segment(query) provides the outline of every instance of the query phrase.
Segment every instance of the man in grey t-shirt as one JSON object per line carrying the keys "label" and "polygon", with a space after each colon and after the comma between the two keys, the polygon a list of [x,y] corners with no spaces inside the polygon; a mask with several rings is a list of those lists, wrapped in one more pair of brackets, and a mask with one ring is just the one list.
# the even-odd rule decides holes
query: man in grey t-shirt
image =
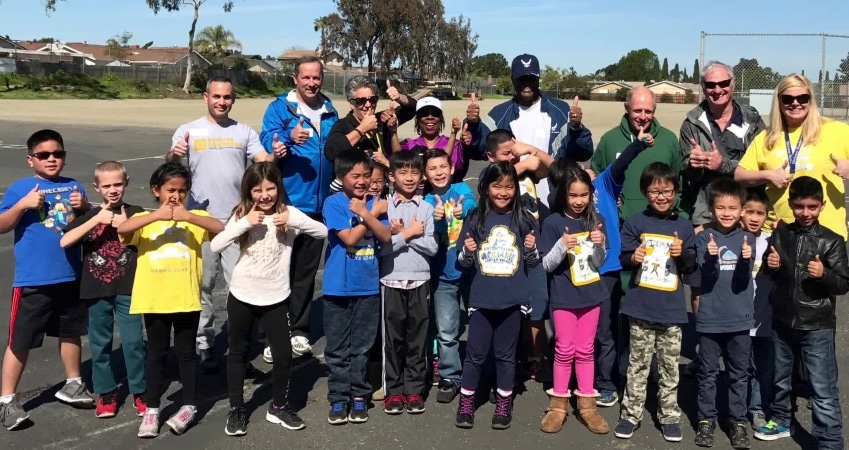
{"label": "man in grey t-shirt", "polygon": [[[169,161],[184,160],[193,175],[188,208],[203,209],[223,223],[227,222],[240,199],[240,183],[249,161],[257,162],[269,160],[285,153],[285,147],[279,142],[272,153],[267,153],[260,142],[258,134],[248,126],[228,117],[236,99],[231,80],[224,77],[213,77],[207,84],[204,100],[207,105],[207,115],[180,126],[173,135],[171,148],[165,159]],[[197,335],[197,346],[201,361],[200,368],[203,373],[217,372],[218,366],[213,358],[214,326],[214,307],[212,301],[212,294],[218,272],[223,268],[225,282],[229,285],[231,275],[239,254],[239,248],[235,243],[219,254],[213,253],[206,242],[203,246],[203,275],[201,291],[202,310]]]}

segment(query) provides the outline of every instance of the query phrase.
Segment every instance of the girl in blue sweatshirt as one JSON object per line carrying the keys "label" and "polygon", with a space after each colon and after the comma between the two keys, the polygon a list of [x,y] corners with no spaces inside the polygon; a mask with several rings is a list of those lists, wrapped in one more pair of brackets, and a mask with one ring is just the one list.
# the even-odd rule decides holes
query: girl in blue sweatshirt
{"label": "girl in blue sweatshirt", "polygon": [[598,271],[605,259],[605,247],[604,222],[593,206],[594,188],[589,174],[576,164],[572,162],[565,170],[552,205],[552,215],[545,219],[542,226],[540,250],[544,253],[543,266],[549,274],[549,294],[555,337],[553,389],[549,390],[550,405],[541,425],[542,432],[559,432],[566,420],[573,361],[578,385],[576,392],[578,411],[587,427],[594,433],[605,434],[609,432],[609,426],[596,410],[595,398],[599,395],[594,388],[594,342],[599,319],[600,303],[610,295]]}
{"label": "girl in blue sweatshirt", "polygon": [[481,369],[491,349],[495,359],[497,392],[496,409],[492,419],[492,429],[508,429],[512,418],[512,396],[515,377],[516,349],[520,331],[522,310],[528,306],[530,287],[526,269],[539,265],[540,259],[536,247],[536,221],[530,216],[517,198],[519,182],[515,168],[508,162],[497,162],[483,170],[478,187],[480,204],[465,220],[460,236],[464,238],[464,245],[458,256],[460,265],[471,268],[471,283],[469,303],[469,329],[456,423],[459,428],[472,428],[474,424],[475,405],[474,394],[480,379]]}

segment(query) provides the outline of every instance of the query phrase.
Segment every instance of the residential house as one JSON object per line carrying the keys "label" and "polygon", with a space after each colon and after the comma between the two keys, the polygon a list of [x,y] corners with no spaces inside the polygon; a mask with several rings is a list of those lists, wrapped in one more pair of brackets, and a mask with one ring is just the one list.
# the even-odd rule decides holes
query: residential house
{"label": "residential house", "polygon": [[[85,66],[105,66],[117,60],[130,66],[145,67],[155,67],[170,66],[180,71],[184,71],[188,61],[188,49],[184,47],[156,47],[142,48],[138,45],[130,45],[121,59],[116,55],[110,55],[108,45],[83,43],[62,42],[46,43],[23,42],[19,43],[28,50],[43,55],[68,56],[82,58]],[[194,67],[205,68],[212,64],[196,51],[192,51],[192,62]]]}
{"label": "residential house", "polygon": [[[277,60],[284,64],[292,64],[298,59],[305,56],[313,56],[320,57],[319,52],[312,50],[291,50],[284,52],[278,56]],[[343,57],[337,51],[329,51],[323,60],[326,68],[340,69],[344,66]]]}
{"label": "residential house", "polygon": [[656,82],[647,86],[648,89],[654,93],[656,97],[666,94],[674,96],[682,96],[686,94],[687,88],[678,83],[673,82],[664,80],[666,81],[662,81]]}
{"label": "residential house", "polygon": [[[263,59],[261,55],[241,55],[247,64],[247,71],[262,74],[274,74],[278,71],[279,65],[279,60],[269,60]],[[232,55],[224,58],[222,64],[227,68],[233,68],[237,61],[238,56]]]}
{"label": "residential house", "polygon": [[615,94],[618,90],[623,89],[631,89],[631,86],[623,82],[613,81],[603,82],[591,88],[591,94]]}

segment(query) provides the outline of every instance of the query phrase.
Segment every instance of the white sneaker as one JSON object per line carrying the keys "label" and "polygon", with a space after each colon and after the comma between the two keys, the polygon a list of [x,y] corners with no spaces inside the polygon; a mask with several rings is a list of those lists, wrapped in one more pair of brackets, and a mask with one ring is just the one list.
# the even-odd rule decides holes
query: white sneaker
{"label": "white sneaker", "polygon": [[182,406],[166,423],[175,434],[183,434],[194,422],[196,412],[195,409],[188,406]]}
{"label": "white sneaker", "polygon": [[155,413],[147,412],[142,417],[142,422],[140,425],[137,436],[140,438],[154,438],[158,436],[159,432],[159,414]]}
{"label": "white sneaker", "polygon": [[265,347],[263,353],[263,359],[266,363],[271,364],[273,364],[273,359],[270,347]]}
{"label": "white sneaker", "polygon": [[312,353],[312,349],[307,338],[303,336],[293,336],[291,340],[292,351],[295,356],[301,356]]}

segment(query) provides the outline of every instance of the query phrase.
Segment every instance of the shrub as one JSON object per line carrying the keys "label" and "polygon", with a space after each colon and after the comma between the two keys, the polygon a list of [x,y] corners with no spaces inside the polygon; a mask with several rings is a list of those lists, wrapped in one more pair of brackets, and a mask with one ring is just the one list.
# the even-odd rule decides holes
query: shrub
{"label": "shrub", "polygon": [[149,93],[150,89],[146,81],[144,80],[137,80],[132,83],[132,88],[141,93]]}
{"label": "shrub", "polygon": [[623,102],[627,100],[627,95],[630,90],[629,88],[621,88],[616,91],[615,98],[616,99],[614,100]]}
{"label": "shrub", "polygon": [[207,74],[201,71],[197,70],[193,70],[191,78],[191,86],[202,93],[206,90],[206,86],[208,79]]}
{"label": "shrub", "polygon": [[121,80],[119,76],[115,73],[113,72],[109,72],[102,77],[103,82],[115,83],[120,81]]}
{"label": "shrub", "polygon": [[669,93],[663,93],[660,97],[660,103],[672,103],[675,101],[674,100],[673,96]]}
{"label": "shrub", "polygon": [[684,101],[686,103],[696,103],[697,99],[696,100],[696,96],[694,93],[691,89],[687,89],[685,92]]}

